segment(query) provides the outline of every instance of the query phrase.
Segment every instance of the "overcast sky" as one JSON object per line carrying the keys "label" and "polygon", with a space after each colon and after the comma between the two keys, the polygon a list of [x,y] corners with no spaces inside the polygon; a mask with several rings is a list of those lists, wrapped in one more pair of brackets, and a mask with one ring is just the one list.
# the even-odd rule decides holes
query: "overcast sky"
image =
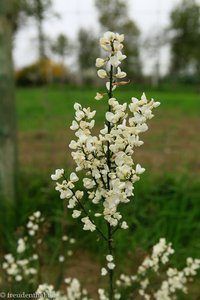
{"label": "overcast sky", "polygon": [[[53,18],[45,22],[45,26],[44,26],[46,35],[52,38],[56,37],[59,33],[64,33],[74,40],[80,27],[87,28],[99,32],[98,15],[94,5],[94,0],[54,0],[54,10],[60,15],[60,19]],[[158,28],[163,28],[169,24],[169,14],[171,10],[180,0],[129,0],[130,7],[129,12],[131,17],[134,19],[141,31],[141,39],[144,39],[154,33],[155,33]],[[36,42],[37,32],[33,22],[29,21],[25,28],[22,28],[17,35],[15,42],[14,61],[17,68],[28,64],[37,58],[37,47]],[[161,68],[163,73],[166,71],[169,59],[169,53],[168,49],[163,49],[160,54]],[[145,58],[145,69],[146,73],[151,73],[154,63],[153,58],[148,57],[146,52],[143,50],[142,57],[143,61]]]}

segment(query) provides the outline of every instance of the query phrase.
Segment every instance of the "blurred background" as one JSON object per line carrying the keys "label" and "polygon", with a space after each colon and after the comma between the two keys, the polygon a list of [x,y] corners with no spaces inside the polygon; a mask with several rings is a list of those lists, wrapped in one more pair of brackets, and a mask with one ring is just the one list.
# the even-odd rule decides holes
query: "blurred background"
{"label": "blurred background", "polygon": [[[73,134],[69,129],[73,116],[73,103],[78,102],[97,110],[96,133],[103,124],[106,107],[105,101],[94,101],[96,91],[104,92],[103,82],[96,77],[95,59],[101,55],[98,40],[103,32],[109,30],[125,34],[125,43],[124,52],[128,57],[121,68],[127,72],[131,84],[116,91],[116,97],[121,101],[129,102],[132,96],[140,97],[144,90],[148,98],[153,98],[161,102],[161,106],[157,109],[155,119],[151,120],[149,132],[143,136],[144,146],[135,152],[135,160],[147,169],[146,173],[135,187],[135,198],[128,210],[123,210],[131,227],[124,237],[118,235],[119,247],[118,254],[122,261],[124,250],[130,257],[140,255],[140,248],[145,251],[163,236],[173,243],[178,255],[176,262],[180,265],[188,255],[199,257],[200,249],[200,178],[200,42],[200,1],[186,0],[128,0],[76,0],[72,1],[52,0],[0,0],[0,182],[1,212],[0,219],[1,246],[0,253],[4,253],[13,247],[13,240],[16,236],[15,229],[23,223],[31,212],[40,208],[52,221],[51,235],[54,239],[59,231],[63,206],[51,183],[50,176],[54,169],[64,167],[69,174],[74,167],[68,146]],[[72,260],[71,271],[75,273],[84,265],[83,277],[99,264],[101,251],[89,234],[82,233],[80,224],[74,224],[69,218],[68,227],[78,241],[79,266]],[[199,282],[193,286],[193,296],[185,299],[199,299]],[[94,286],[91,278],[86,284]]]}

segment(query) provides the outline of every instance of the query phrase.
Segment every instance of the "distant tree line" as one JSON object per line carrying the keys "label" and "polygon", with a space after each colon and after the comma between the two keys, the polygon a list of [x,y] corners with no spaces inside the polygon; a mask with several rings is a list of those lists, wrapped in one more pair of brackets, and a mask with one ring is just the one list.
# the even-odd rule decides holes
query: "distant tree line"
{"label": "distant tree line", "polygon": [[[100,28],[102,32],[107,30],[116,31],[120,33],[125,33],[125,47],[127,56],[126,67],[129,78],[135,82],[144,80],[142,69],[144,62],[141,61],[140,53],[141,47],[146,48],[148,52],[155,56],[161,48],[167,44],[170,44],[170,62],[167,78],[195,81],[199,81],[200,75],[200,7],[195,0],[188,1],[182,0],[173,10],[170,15],[170,26],[160,30],[157,35],[148,38],[148,43],[141,45],[139,28],[129,15],[129,8],[128,1],[122,0],[94,0],[98,12]],[[95,58],[100,55],[97,43],[97,33],[90,30],[81,28],[78,33],[77,40],[72,42],[65,33],[61,33],[53,40],[48,39],[44,32],[44,20],[57,16],[53,9],[53,0],[22,0],[14,1],[15,8],[14,25],[15,31],[20,27],[20,23],[24,23],[26,19],[31,17],[36,23],[38,35],[38,61],[16,73],[16,78],[18,83],[23,84],[41,84],[54,81],[70,82],[71,78],[76,78],[76,82],[90,84],[94,83],[94,75],[95,71],[94,66]],[[72,76],[66,64],[66,58],[71,59],[72,51],[76,62],[76,70],[73,70],[76,76]],[[160,70],[159,61],[156,61],[155,72],[152,69],[152,79],[155,84],[159,84],[160,74]]]}

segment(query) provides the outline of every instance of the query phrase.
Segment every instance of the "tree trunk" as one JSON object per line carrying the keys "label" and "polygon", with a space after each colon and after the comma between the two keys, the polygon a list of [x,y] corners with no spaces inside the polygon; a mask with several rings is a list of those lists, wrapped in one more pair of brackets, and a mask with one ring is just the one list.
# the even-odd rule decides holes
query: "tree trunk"
{"label": "tree trunk", "polygon": [[14,79],[13,65],[12,58],[12,39],[13,35],[12,20],[12,8],[13,0],[1,0],[0,7],[0,193],[1,203],[3,198],[5,204],[10,206],[15,204],[16,196],[16,179],[17,161],[16,138],[16,125],[15,102]]}
{"label": "tree trunk", "polygon": [[42,2],[42,0],[36,0],[36,19],[38,28],[38,32],[39,52],[39,59],[41,60],[45,58],[46,57],[45,52],[45,39],[43,30],[44,12],[44,8]]}
{"label": "tree trunk", "polygon": [[39,49],[39,59],[41,60],[45,58],[46,58],[45,51],[45,40],[43,30],[42,24],[43,20],[42,17],[39,17],[38,20],[38,33]]}

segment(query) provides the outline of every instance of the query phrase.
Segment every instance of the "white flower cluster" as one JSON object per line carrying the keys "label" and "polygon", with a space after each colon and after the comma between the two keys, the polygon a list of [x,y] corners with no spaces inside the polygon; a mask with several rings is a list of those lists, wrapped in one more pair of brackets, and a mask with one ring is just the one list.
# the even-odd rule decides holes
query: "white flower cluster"
{"label": "white flower cluster", "polygon": [[[169,256],[175,252],[172,248],[171,243],[166,243],[166,239],[162,238],[160,240],[153,248],[151,256],[145,258],[141,265],[139,267],[136,275],[131,276],[123,274],[120,275],[120,279],[116,281],[117,287],[125,287],[125,288],[133,286],[136,284],[139,284],[138,292],[142,299],[149,300],[169,300],[176,299],[176,292],[179,291],[187,293],[187,282],[192,280],[192,278],[197,274],[197,270],[200,269],[200,260],[198,259],[187,258],[186,267],[181,271],[179,271],[175,268],[169,268],[166,272],[166,279],[162,282],[160,287],[157,291],[152,294],[153,287],[151,285],[150,280],[149,271],[153,271],[157,274],[160,274],[160,268],[161,264],[166,265],[169,261]],[[151,290],[151,295],[147,291],[149,286]]]}
{"label": "white flower cluster", "polygon": [[[110,80],[106,82],[106,87],[108,91],[112,88],[113,91],[115,89],[117,85],[116,81],[125,77],[126,77],[127,74],[121,70],[119,66],[121,63],[126,57],[126,55],[123,55],[121,51],[123,48],[124,35],[122,34],[114,33],[109,31],[105,33],[104,33],[103,37],[100,40],[100,45],[102,49],[108,53],[108,55],[105,59],[101,58],[97,58],[96,61],[96,67],[101,68],[101,67],[105,67],[105,69],[99,69],[97,73],[100,78],[108,78],[110,77],[110,73],[107,68],[111,67],[112,69],[112,87],[109,85],[111,84]],[[99,100],[103,98],[104,94],[98,93],[97,92],[95,99]]]}
{"label": "white flower cluster", "polygon": [[18,239],[17,244],[16,251],[16,255],[9,253],[4,256],[4,261],[1,267],[7,272],[5,273],[8,277],[8,282],[13,280],[17,282],[21,282],[23,280],[28,280],[30,281],[35,278],[35,276],[37,273],[38,255],[35,249],[35,245],[32,239],[37,233],[39,231],[41,223],[45,220],[41,215],[41,211],[36,211],[30,216],[26,227],[28,234]]}
{"label": "white flower cluster", "polygon": [[[106,257],[107,262],[107,266],[108,270],[113,270],[115,267],[115,265],[113,261],[114,259],[112,255],[110,254],[109,253]],[[101,271],[101,275],[104,276],[108,274],[108,272],[106,268],[102,268]]]}
{"label": "white flower cluster", "polygon": [[[110,54],[106,59],[98,58],[96,62],[97,67],[101,67],[105,66],[105,70],[103,69],[98,70],[98,75],[102,78],[109,77],[109,81],[106,83],[109,99],[108,103],[109,109],[105,116],[106,122],[98,136],[93,136],[91,131],[95,124],[94,117],[96,113],[89,108],[84,108],[76,102],[74,106],[75,112],[75,118],[70,128],[75,131],[77,140],[72,140],[69,146],[72,150],[72,156],[76,164],[76,172],[84,170],[86,175],[83,179],[83,186],[87,191],[87,197],[95,204],[99,205],[98,212],[95,217],[103,216],[106,221],[113,227],[120,226],[123,230],[128,228],[126,221],[121,221],[122,217],[118,209],[119,204],[129,202],[132,195],[133,195],[134,183],[140,179],[139,175],[146,171],[138,164],[135,165],[133,158],[134,148],[142,145],[143,141],[140,140],[139,136],[148,129],[146,122],[153,117],[152,110],[161,103],[152,100],[148,101],[144,93],[140,100],[133,97],[129,105],[127,103],[121,104],[114,98],[110,94],[112,89],[111,85],[116,88],[116,78],[123,78],[126,74],[118,67],[126,56],[122,54],[124,36],[117,33],[106,32],[100,40],[101,47]],[[60,193],[60,199],[69,199],[68,207],[73,209],[72,218],[79,218],[83,212],[85,216],[80,219],[84,224],[83,229],[93,231],[97,228],[94,221],[84,210],[82,198],[83,198],[83,192],[79,190],[75,192],[75,187],[74,183],[79,180],[75,172],[71,174],[69,180],[65,179],[64,169],[57,169],[51,178],[57,181],[63,178],[62,182],[56,182],[56,188]],[[111,68],[108,73],[107,68]],[[78,205],[78,209],[74,208]]]}
{"label": "white flower cluster", "polygon": [[[108,298],[106,291],[104,289],[100,288],[98,290],[99,300],[109,300],[109,296]],[[119,293],[114,292],[114,299],[119,300],[121,296]]]}
{"label": "white flower cluster", "polygon": [[40,225],[44,220],[45,219],[41,216],[41,212],[39,211],[34,212],[30,217],[29,215],[29,220],[27,224],[28,234],[31,236],[35,236],[37,233],[39,229]]}
{"label": "white flower cluster", "polygon": [[109,299],[106,294],[106,291],[104,289],[101,288],[99,289],[98,290],[99,299],[101,300],[109,300]]}
{"label": "white flower cluster", "polygon": [[66,299],[64,298],[62,298],[60,294],[60,292],[56,292],[53,285],[50,285],[46,283],[42,284],[40,284],[37,289],[36,294],[37,295],[38,295],[37,299],[42,300],[48,299],[52,299],[59,300],[57,299],[64,300]]}
{"label": "white flower cluster", "polygon": [[26,237],[18,239],[17,244],[17,253],[23,253],[26,249],[26,242],[27,238]]}
{"label": "white flower cluster", "polygon": [[91,300],[93,299],[89,298],[88,293],[86,289],[82,289],[79,280],[75,278],[67,278],[64,280],[67,285],[66,289],[66,293],[58,291],[55,291],[55,289],[53,285],[46,284],[46,283],[39,285],[39,286],[36,292],[40,297],[37,299],[42,300],[46,299],[65,300]]}
{"label": "white flower cluster", "polygon": [[138,269],[138,275],[140,275],[144,276],[149,269],[154,270],[152,271],[157,272],[159,268],[160,263],[165,264],[169,261],[169,256],[173,254],[175,252],[173,251],[171,243],[167,243],[165,238],[161,238],[157,244],[153,246],[153,248],[152,253],[150,257],[146,257],[141,265]]}
{"label": "white flower cluster", "polygon": [[181,291],[186,294],[187,294],[188,290],[187,289],[187,283],[191,281],[193,277],[197,275],[197,270],[200,269],[200,259],[197,259],[187,258],[186,262],[186,266],[183,270],[179,271],[175,268],[169,268],[166,273],[167,275],[167,279],[162,282],[160,289],[156,292],[155,291],[154,297],[156,300],[160,300],[177,299],[176,293],[177,291]]}
{"label": "white flower cluster", "polygon": [[[139,175],[146,171],[138,163],[135,167],[133,159],[134,148],[144,144],[139,139],[139,134],[147,130],[146,120],[153,117],[151,112],[154,107],[158,106],[158,103],[152,100],[148,102],[144,94],[141,100],[132,99],[132,103],[129,106],[129,112],[131,116],[126,112],[127,104],[120,105],[118,101],[113,98],[109,99],[109,105],[112,110],[106,113],[106,117],[107,123],[101,131],[98,137],[92,136],[90,131],[87,112],[91,114],[90,110],[82,108],[79,104],[75,104],[76,116],[76,122],[73,127],[79,140],[70,142],[70,148],[73,149],[72,156],[77,166],[75,171],[85,170],[87,176],[83,180],[83,186],[87,191],[88,197],[95,204],[99,204],[103,202],[103,210],[101,213],[106,221],[112,226],[117,226],[122,217],[117,208],[120,203],[126,203],[130,201],[130,198],[133,194],[133,184],[139,179]],[[72,201],[73,207],[77,204],[76,193],[71,191],[67,185],[72,183],[64,181],[62,184],[61,196],[63,192],[63,185],[68,194],[64,196],[70,199],[70,208]],[[95,226],[88,217],[82,219],[85,230],[95,230]],[[80,211],[74,210],[73,217],[80,217]],[[120,225],[124,229],[129,228],[124,220]],[[61,186],[57,182],[57,189]],[[82,123],[80,122],[84,122],[84,128]],[[82,192],[78,191],[79,195]]]}
{"label": "white flower cluster", "polygon": [[76,299],[85,300],[89,300],[89,298],[88,293],[86,289],[82,289],[81,285],[78,279],[74,278],[67,278],[66,277],[65,282],[67,285],[67,300],[72,300]]}
{"label": "white flower cluster", "polygon": [[2,265],[2,267],[5,271],[8,277],[8,281],[13,281],[20,282],[24,279],[29,277],[29,280],[37,274],[37,268],[33,267],[35,260],[36,262],[38,258],[39,257],[35,254],[28,258],[22,259],[16,259],[11,253],[4,255],[4,260],[5,260]]}

